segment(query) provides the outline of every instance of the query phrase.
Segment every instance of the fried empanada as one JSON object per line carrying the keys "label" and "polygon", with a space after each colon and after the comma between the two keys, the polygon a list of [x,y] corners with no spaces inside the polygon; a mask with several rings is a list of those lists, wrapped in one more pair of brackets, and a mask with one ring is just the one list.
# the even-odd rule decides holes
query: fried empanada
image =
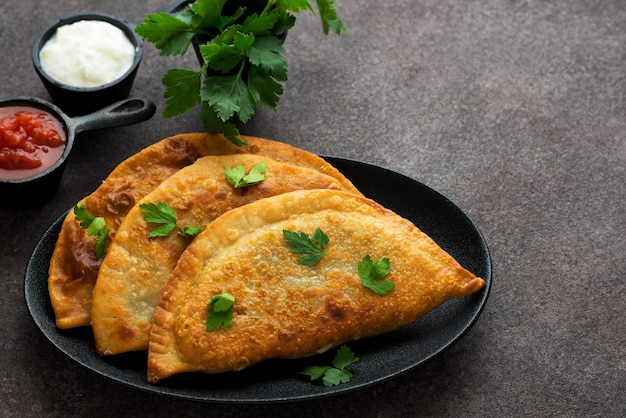
{"label": "fried empanada", "polygon": [[[227,211],[263,198],[290,191],[305,189],[329,189],[346,190],[335,178],[315,170],[278,162],[264,157],[247,154],[202,157],[193,164],[182,169],[167,179],[132,208],[120,226],[100,267],[92,298],[91,323],[98,353],[102,355],[111,355],[127,352],[147,349],[149,333],[154,309],[159,299],[162,285],[176,265],[180,255],[190,241],[173,230],[167,237],[148,237],[154,225],[146,222],[140,205],[147,203],[159,204],[163,202],[174,209],[178,226],[204,227]],[[247,170],[263,161],[266,165],[265,179],[258,184],[236,189],[224,177],[224,170],[242,164]]]}
{"label": "fried empanada", "polygon": [[[109,241],[115,236],[117,229],[130,209],[164,180],[179,170],[205,155],[221,155],[241,153],[262,155],[280,161],[299,166],[312,168],[336,178],[347,189],[359,193],[345,176],[321,158],[311,153],[280,142],[245,136],[246,146],[237,147],[220,135],[204,133],[188,133],[166,138],[146,148],[119,164],[93,193],[78,202],[79,206],[84,204],[88,212],[97,217],[104,217],[109,231]],[[57,326],[63,329],[89,325],[93,290],[101,262],[94,253],[95,237],[89,237],[74,218],[71,210],[64,220],[50,263],[48,286]]]}
{"label": "fried empanada", "polygon": [[[197,371],[211,373],[241,370],[269,358],[298,358],[318,353],[348,341],[385,332],[415,320],[449,299],[468,295],[484,287],[484,281],[462,267],[459,263],[412,223],[369,199],[340,191],[326,190],[292,192],[264,199],[228,212],[214,221],[189,245],[165,284],[153,318],[148,353],[148,382],[156,382],[176,373]],[[312,267],[300,263],[284,237],[284,230],[312,235],[318,227],[328,238],[323,257]],[[383,297],[362,284],[358,271],[359,262],[367,255],[372,260],[389,259],[391,271],[384,279],[394,283],[393,289]],[[232,324],[227,330],[221,327],[214,331],[206,331],[208,303],[215,296],[225,293],[234,296]]]}

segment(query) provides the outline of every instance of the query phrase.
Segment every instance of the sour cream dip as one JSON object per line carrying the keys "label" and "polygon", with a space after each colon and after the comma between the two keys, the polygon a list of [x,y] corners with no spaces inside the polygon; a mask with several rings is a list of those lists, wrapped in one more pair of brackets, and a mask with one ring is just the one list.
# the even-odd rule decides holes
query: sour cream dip
{"label": "sour cream dip", "polygon": [[66,25],[60,26],[42,48],[39,54],[41,65],[44,71],[51,77],[62,83],[75,87],[97,87],[111,82],[119,78],[129,70],[133,63],[135,52],[135,47],[122,30],[107,22],[95,20],[82,20]]}

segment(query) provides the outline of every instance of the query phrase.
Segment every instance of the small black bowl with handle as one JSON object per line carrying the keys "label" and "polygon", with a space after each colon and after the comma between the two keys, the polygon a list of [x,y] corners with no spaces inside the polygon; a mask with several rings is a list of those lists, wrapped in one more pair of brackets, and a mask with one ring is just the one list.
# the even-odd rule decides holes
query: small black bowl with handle
{"label": "small black bowl with handle", "polygon": [[45,170],[30,176],[21,178],[6,178],[0,177],[0,206],[9,209],[26,209],[41,206],[51,198],[57,190],[60,183],[67,160],[72,150],[76,135],[85,131],[109,128],[129,125],[145,121],[153,116],[156,110],[156,106],[151,100],[140,98],[128,98],[86,115],[71,117],[66,114],[57,106],[45,100],[35,97],[18,96],[0,99],[0,109],[7,107],[24,107],[42,111],[57,119],[63,127],[66,139],[65,147],[60,158]]}

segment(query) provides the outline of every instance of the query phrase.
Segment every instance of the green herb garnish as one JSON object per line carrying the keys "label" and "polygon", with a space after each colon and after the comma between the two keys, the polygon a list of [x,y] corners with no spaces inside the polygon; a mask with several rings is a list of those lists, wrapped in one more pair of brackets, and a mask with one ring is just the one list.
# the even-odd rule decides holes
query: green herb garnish
{"label": "green herb garnish", "polygon": [[213,296],[208,305],[206,327],[206,331],[216,331],[221,325],[225,330],[231,327],[232,323],[233,305],[235,300],[234,296],[227,293],[224,293]]}
{"label": "green herb garnish", "polygon": [[313,266],[325,255],[325,249],[329,241],[328,236],[318,227],[316,229],[312,238],[305,232],[299,232],[283,230],[283,235],[287,242],[290,246],[290,250],[295,253],[302,254],[302,256],[298,258],[298,262],[304,265]]}
{"label": "green herb garnish", "polygon": [[333,366],[309,366],[297,373],[309,376],[311,381],[317,380],[321,377],[325,386],[333,386],[349,382],[353,375],[353,373],[346,368],[360,359],[354,355],[354,354],[346,345],[342,345],[338,350],[333,361]]}
{"label": "green herb garnish", "polygon": [[388,258],[373,261],[369,255],[367,255],[358,263],[358,273],[361,279],[362,285],[370,289],[380,295],[385,295],[394,288],[393,282],[381,279],[390,273],[390,262]]}
{"label": "green herb garnish", "polygon": [[265,179],[265,171],[268,165],[264,162],[260,162],[251,168],[248,174],[246,174],[246,169],[244,165],[240,164],[234,167],[224,169],[224,175],[228,182],[235,188],[239,188],[252,185],[259,183]]}
{"label": "green herb garnish", "polygon": [[87,211],[85,205],[80,206],[76,205],[73,210],[76,220],[80,222],[80,228],[87,230],[87,236],[96,236],[95,253],[97,258],[101,258],[104,254],[105,247],[108,230],[106,223],[103,217],[95,217]]}
{"label": "green herb garnish", "polygon": [[[314,11],[309,0],[267,0],[260,11],[253,10],[252,1],[249,12],[244,6],[229,12],[233,5],[225,0],[197,0],[179,14],[172,15],[165,12],[148,14],[135,30],[142,37],[155,45],[162,55],[184,55],[193,39],[203,38],[199,47],[202,63],[198,71],[176,68],[168,70],[161,81],[166,87],[165,95],[166,103],[163,113],[164,118],[174,117],[201,104],[200,118],[207,130],[221,132],[232,142],[238,145],[245,145],[235,124],[238,120],[244,124],[251,118],[259,104],[274,110],[283,91],[282,83],[287,80],[287,65],[280,37],[295,24],[296,19],[293,14],[303,10]],[[335,0],[316,0],[324,34],[331,32],[342,36],[346,30],[336,11]]]}
{"label": "green herb garnish", "polygon": [[199,228],[190,226],[186,226],[182,227],[178,225],[175,212],[173,208],[164,202],[159,202],[158,205],[153,203],[148,203],[140,204],[140,208],[144,215],[144,220],[148,223],[152,223],[159,224],[159,226],[152,229],[148,235],[149,238],[158,237],[164,237],[169,235],[174,229],[178,229],[178,234],[187,239],[189,239],[197,235],[204,230],[204,227]]}

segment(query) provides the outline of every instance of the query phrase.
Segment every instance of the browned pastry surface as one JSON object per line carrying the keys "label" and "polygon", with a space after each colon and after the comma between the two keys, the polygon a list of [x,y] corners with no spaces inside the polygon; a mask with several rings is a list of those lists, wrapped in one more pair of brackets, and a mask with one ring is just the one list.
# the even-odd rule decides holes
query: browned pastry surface
{"label": "browned pastry surface", "polygon": [[[465,269],[430,238],[407,220],[366,198],[334,189],[291,192],[260,200],[230,211],[217,219],[187,247],[165,285],[154,315],[149,344],[148,381],[156,382],[175,373],[197,371],[212,373],[240,370],[268,358],[294,358],[311,355],[347,341],[385,332],[413,321],[449,299],[471,294],[484,287],[484,281]],[[283,239],[283,230],[312,233],[319,227],[330,237],[325,256],[313,267],[302,265]],[[361,285],[357,269],[358,263],[366,254],[375,259],[390,258],[391,272],[386,278],[395,284],[395,288],[384,297]],[[205,328],[208,303],[213,295],[228,293],[235,297],[232,328],[208,332]]]}
{"label": "browned pastry surface", "polygon": [[[227,211],[263,198],[290,191],[305,189],[331,189],[346,190],[335,178],[313,169],[278,162],[265,157],[248,154],[233,154],[221,156],[205,156],[171,176],[136,204],[124,219],[111,243],[100,268],[93,293],[91,323],[98,353],[104,355],[118,354],[123,352],[147,349],[149,332],[154,309],[159,299],[162,285],[176,265],[179,257],[190,241],[174,231],[166,237],[148,237],[153,225],[146,223],[139,204],[164,202],[173,208],[176,214],[177,223],[181,226],[204,227]],[[267,166],[264,180],[257,184],[238,189],[231,186],[224,177],[224,169],[242,164],[247,170],[263,161]]]}
{"label": "browned pastry surface", "polygon": [[[358,193],[352,184],[337,170],[321,158],[311,153],[280,142],[245,136],[246,146],[237,147],[220,135],[204,133],[188,133],[166,138],[146,148],[119,164],[95,191],[80,201],[92,215],[104,217],[109,231],[109,241],[114,237],[125,216],[136,203],[174,173],[205,155],[222,155],[236,153],[245,153],[263,155],[278,161],[287,162],[299,166],[312,168],[334,177],[346,187]],[[64,221],[51,259],[48,284],[50,297],[55,316],[57,326],[63,329],[89,325],[93,291],[101,261],[96,258],[94,251],[95,238],[86,235],[74,218],[74,214],[70,211]]]}

